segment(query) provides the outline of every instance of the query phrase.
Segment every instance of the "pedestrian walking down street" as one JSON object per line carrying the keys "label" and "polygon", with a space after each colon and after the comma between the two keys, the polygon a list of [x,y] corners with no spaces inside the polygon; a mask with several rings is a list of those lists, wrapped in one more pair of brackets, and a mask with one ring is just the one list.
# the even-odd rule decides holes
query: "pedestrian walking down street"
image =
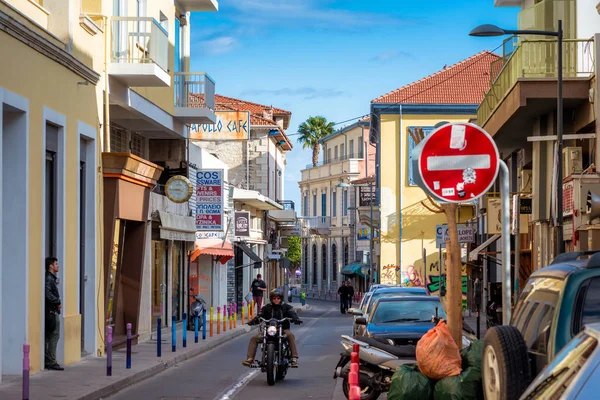
{"label": "pedestrian walking down street", "polygon": [[347,308],[351,308],[352,306],[353,297],[355,292],[353,287],[351,281],[347,281],[348,299],[348,303]]}
{"label": "pedestrian walking down street", "polygon": [[65,369],[59,365],[56,359],[56,352],[60,334],[60,311],[62,307],[60,296],[57,285],[57,275],[59,268],[58,259],[54,257],[47,257],[45,260],[46,275],[45,280],[45,369],[61,371]]}
{"label": "pedestrian walking down street", "polygon": [[340,298],[340,311],[342,314],[346,314],[346,311],[348,307],[348,288],[345,281],[342,281],[342,283],[337,293],[339,294]]}
{"label": "pedestrian walking down street", "polygon": [[252,296],[257,308],[257,315],[260,314],[262,307],[263,295],[267,290],[266,283],[262,279],[261,274],[258,274],[256,278],[251,285]]}

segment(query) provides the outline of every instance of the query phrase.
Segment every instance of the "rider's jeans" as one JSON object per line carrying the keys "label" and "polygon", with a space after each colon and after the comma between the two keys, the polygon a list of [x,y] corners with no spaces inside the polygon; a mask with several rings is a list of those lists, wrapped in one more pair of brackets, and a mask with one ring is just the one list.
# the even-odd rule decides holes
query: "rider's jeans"
{"label": "rider's jeans", "polygon": [[[261,344],[263,340],[261,332],[257,335],[252,337],[249,343],[247,357],[247,359],[251,359],[254,360],[259,344]],[[295,337],[291,331],[292,330],[285,330],[283,331],[287,336],[287,337],[292,356],[292,358],[298,358],[297,348],[296,344]]]}

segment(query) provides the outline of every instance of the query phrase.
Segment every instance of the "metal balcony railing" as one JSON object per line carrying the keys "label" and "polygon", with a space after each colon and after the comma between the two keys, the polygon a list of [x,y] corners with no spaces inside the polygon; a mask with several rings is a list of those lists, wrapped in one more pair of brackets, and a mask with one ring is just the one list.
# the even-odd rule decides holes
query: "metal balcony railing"
{"label": "metal balcony railing", "polygon": [[[478,109],[477,118],[481,125],[485,124],[488,119],[496,108],[503,100],[504,96],[509,92],[519,79],[527,78],[531,79],[540,78],[557,78],[557,40],[524,40],[519,43],[515,50],[506,57],[506,61],[500,70]],[[595,62],[594,51],[594,43],[592,39],[568,39],[563,42],[563,78],[586,78],[593,75]],[[497,69],[498,65],[492,65],[492,74]]]}
{"label": "metal balcony railing", "polygon": [[189,108],[206,107],[215,110],[215,82],[209,75],[203,72],[174,72],[174,97],[175,107],[191,107]]}
{"label": "metal balcony railing", "polygon": [[154,63],[166,72],[168,72],[168,67],[169,45],[168,32],[160,25],[158,21],[152,18],[140,17],[111,17],[112,38],[111,59],[112,63]]}
{"label": "metal balcony railing", "polygon": [[295,204],[293,201],[287,200],[278,200],[278,204],[279,203],[284,206],[284,210],[295,210]]}
{"label": "metal balcony railing", "polygon": [[303,227],[309,229],[326,229],[330,228],[331,224],[331,217],[327,216],[316,216],[312,217],[301,217],[300,219]]}

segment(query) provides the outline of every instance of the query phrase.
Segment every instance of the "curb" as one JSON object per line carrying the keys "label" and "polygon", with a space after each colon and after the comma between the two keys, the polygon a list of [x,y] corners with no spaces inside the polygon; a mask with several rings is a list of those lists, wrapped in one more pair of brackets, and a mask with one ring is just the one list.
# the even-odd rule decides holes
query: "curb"
{"label": "curb", "polygon": [[115,394],[122,390],[148,379],[178,364],[203,354],[231,340],[248,333],[257,328],[244,325],[244,329],[236,332],[226,337],[217,338],[204,347],[193,350],[167,361],[160,362],[156,365],[152,367],[129,376],[120,378],[115,382],[111,384],[77,399],[80,400],[94,400],[106,398]]}
{"label": "curb", "polygon": [[295,310],[296,312],[300,312],[310,310],[312,307],[310,305],[306,305],[304,306],[296,307]]}

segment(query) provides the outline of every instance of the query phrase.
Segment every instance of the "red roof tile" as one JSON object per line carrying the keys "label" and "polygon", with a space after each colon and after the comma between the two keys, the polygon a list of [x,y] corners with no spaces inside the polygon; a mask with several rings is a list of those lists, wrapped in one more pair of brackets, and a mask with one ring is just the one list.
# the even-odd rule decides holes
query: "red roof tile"
{"label": "red roof tile", "polygon": [[501,57],[488,51],[484,51],[475,55],[431,75],[383,95],[373,100],[372,103],[426,104],[480,104],[490,86],[490,64]]}

